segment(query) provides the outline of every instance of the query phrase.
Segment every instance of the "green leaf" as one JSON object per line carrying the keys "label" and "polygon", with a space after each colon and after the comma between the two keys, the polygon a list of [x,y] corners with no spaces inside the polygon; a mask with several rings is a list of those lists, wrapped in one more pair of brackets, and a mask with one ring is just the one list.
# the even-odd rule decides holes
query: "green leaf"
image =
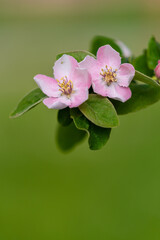
{"label": "green leaf", "polygon": [[67,52],[58,54],[56,57],[57,61],[61,56],[62,58],[62,55],[67,54],[65,55],[69,55],[73,57],[79,62],[80,62],[88,55],[89,55],[95,58],[95,56],[91,53],[87,51],[74,51],[70,52]]}
{"label": "green leaf", "polygon": [[88,139],[89,146],[91,150],[98,150],[102,148],[108,141],[110,137],[111,129],[112,128],[103,128],[99,127],[92,123],[91,123],[89,128],[88,130],[90,134],[89,141]]}
{"label": "green leaf", "polygon": [[72,121],[72,119],[70,117],[70,110],[67,106],[67,108],[65,108],[61,110],[58,111],[58,113],[57,118],[59,123],[63,126],[68,126]]}
{"label": "green leaf", "polygon": [[136,70],[138,70],[138,71],[143,73],[144,74],[152,77],[154,74],[153,70],[149,69],[148,65],[147,64],[147,54],[146,49],[143,54],[135,58],[132,63]]}
{"label": "green leaf", "polygon": [[72,117],[76,127],[81,130],[83,130],[87,132],[88,136],[88,140],[89,148],[92,150],[98,150],[102,148],[107,142],[109,140],[111,129],[109,128],[102,128],[97,126],[91,122],[82,114],[78,108],[73,108],[75,109],[71,109],[71,117]]}
{"label": "green leaf", "polygon": [[160,85],[154,80],[148,76],[138,71],[135,71],[134,81],[135,80],[151,85],[159,88],[160,88]]}
{"label": "green leaf", "polygon": [[98,36],[94,37],[91,43],[91,45],[90,52],[94,54],[95,56],[97,52],[97,51],[100,47],[108,44],[114,49],[119,52],[121,56],[123,55],[122,52],[121,48],[118,45],[114,39],[102,36]]}
{"label": "green leaf", "polygon": [[77,128],[81,130],[88,130],[91,122],[84,116],[78,108],[71,108],[70,111],[71,118],[72,118]]}
{"label": "green leaf", "polygon": [[46,95],[38,88],[33,90],[25,96],[19,103],[15,110],[11,113],[10,117],[13,118],[19,117],[20,116],[37,105],[38,104],[45,98],[46,98]]}
{"label": "green leaf", "polygon": [[117,114],[114,107],[110,101],[108,99],[98,95],[94,94],[90,94],[89,97],[89,99],[81,105],[79,107],[80,111],[84,114],[86,118],[96,125],[105,128],[110,128],[118,126],[119,122]]}
{"label": "green leaf", "polygon": [[158,60],[160,60],[160,44],[156,41],[154,37],[152,37],[149,42],[147,53],[148,61],[148,65],[150,69],[154,70],[157,64],[158,64]]}
{"label": "green leaf", "polygon": [[132,96],[129,100],[124,103],[118,101],[112,100],[112,102],[114,105],[116,109],[118,114],[120,115],[138,111],[151,105],[155,103],[160,100],[160,89],[149,85],[142,84],[136,85],[138,84],[132,84],[131,86]]}
{"label": "green leaf", "polygon": [[78,130],[75,126],[73,122],[70,125],[65,127],[60,125],[58,127],[56,135],[56,141],[58,145],[59,148],[64,152],[70,151],[73,148],[78,144],[83,141],[86,135],[87,134],[83,131]]}

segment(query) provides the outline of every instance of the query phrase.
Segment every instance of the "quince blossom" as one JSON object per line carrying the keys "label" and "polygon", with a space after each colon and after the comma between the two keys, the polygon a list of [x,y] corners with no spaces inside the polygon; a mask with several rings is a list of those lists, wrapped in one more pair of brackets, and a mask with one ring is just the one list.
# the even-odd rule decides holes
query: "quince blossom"
{"label": "quince blossom", "polygon": [[158,79],[160,79],[160,61],[159,59],[158,64],[155,69],[154,72],[155,70],[155,74]]}
{"label": "quince blossom", "polygon": [[68,107],[72,108],[77,107],[87,100],[88,98],[88,89],[90,88],[91,84],[90,75],[89,75],[87,70],[85,69],[80,68],[78,63],[74,57],[68,55],[64,55],[56,61],[54,67],[53,66],[54,74],[54,78],[39,74],[34,77],[34,79],[39,87],[48,97],[43,100],[43,103],[50,109],[62,109],[66,107]]}
{"label": "quince blossom", "polygon": [[97,59],[94,58],[88,55],[80,64],[80,66],[87,69],[91,75],[92,85],[94,92],[105,97],[113,98],[114,99],[124,102],[128,100],[131,96],[131,91],[129,87],[128,87],[133,78],[135,74],[135,70],[133,66],[132,65],[127,63],[121,64],[121,58],[118,52],[113,49],[110,45],[106,45],[99,48],[97,54]]}

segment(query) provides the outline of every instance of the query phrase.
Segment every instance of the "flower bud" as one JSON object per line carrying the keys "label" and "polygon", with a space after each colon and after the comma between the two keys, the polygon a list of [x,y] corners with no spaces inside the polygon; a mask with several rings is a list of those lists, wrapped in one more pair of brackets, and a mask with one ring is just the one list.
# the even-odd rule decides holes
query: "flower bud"
{"label": "flower bud", "polygon": [[160,61],[159,59],[158,64],[155,69],[154,72],[155,70],[155,74],[158,79],[160,79]]}

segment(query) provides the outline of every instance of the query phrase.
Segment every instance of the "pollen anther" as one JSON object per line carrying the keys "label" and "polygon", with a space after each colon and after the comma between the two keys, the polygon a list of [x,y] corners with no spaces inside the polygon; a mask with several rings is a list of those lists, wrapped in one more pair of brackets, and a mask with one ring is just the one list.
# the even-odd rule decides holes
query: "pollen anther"
{"label": "pollen anther", "polygon": [[106,69],[101,69],[100,75],[102,76],[102,80],[104,80],[106,82],[107,86],[111,86],[109,85],[113,82],[117,82],[117,77],[116,79],[117,73],[116,75],[117,69],[113,70],[112,71],[112,67],[108,68],[107,64],[106,66]]}
{"label": "pollen anther", "polygon": [[73,89],[73,85],[72,81],[67,79],[67,76],[63,77],[59,80],[61,81],[57,80],[57,81],[59,88],[60,86],[59,91],[63,92],[61,93],[68,96],[72,93]]}

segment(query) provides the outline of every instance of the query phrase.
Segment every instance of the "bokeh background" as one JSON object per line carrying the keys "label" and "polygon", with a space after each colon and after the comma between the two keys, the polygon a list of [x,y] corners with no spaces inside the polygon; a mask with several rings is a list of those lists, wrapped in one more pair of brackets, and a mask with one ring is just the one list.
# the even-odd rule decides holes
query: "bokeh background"
{"label": "bokeh background", "polygon": [[52,68],[57,53],[71,50],[88,49],[90,41],[95,35],[102,35],[118,39],[126,43],[135,55],[139,55],[146,46],[151,35],[155,35],[160,42],[160,2],[156,0],[114,0],[110,1],[93,0],[0,0],[0,7],[0,240],[83,240],[144,240],[160,240],[160,234],[160,102],[140,112],[120,117],[121,126],[113,130],[110,141],[102,150],[93,152],[89,150],[86,141],[67,154],[61,153],[56,144],[55,139],[57,126],[56,111],[49,110],[42,104],[18,119],[12,120],[8,118],[10,112],[21,98],[36,85],[33,80],[33,76],[40,73],[52,76]]}

